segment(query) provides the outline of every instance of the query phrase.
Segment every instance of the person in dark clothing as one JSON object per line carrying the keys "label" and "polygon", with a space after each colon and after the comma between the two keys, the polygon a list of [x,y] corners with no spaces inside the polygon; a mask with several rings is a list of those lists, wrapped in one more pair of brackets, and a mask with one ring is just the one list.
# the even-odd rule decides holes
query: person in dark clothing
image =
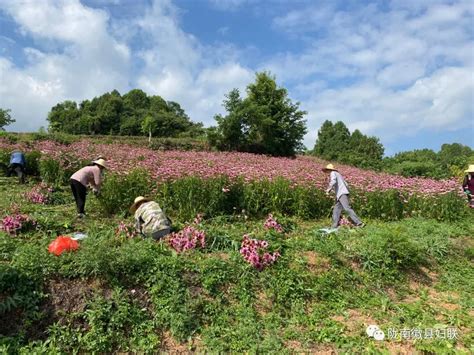
{"label": "person in dark clothing", "polygon": [[469,203],[469,207],[474,208],[474,200],[473,196],[474,192],[474,164],[470,165],[469,165],[468,169],[465,171],[466,175],[464,178],[462,186],[465,193],[466,193]]}
{"label": "person in dark clothing", "polygon": [[16,150],[12,152],[10,159],[10,163],[8,168],[7,175],[9,177],[14,173],[16,174],[19,179],[20,184],[21,183],[25,183],[25,179],[26,175],[25,171],[26,167],[26,160],[24,155],[21,151],[17,150]]}

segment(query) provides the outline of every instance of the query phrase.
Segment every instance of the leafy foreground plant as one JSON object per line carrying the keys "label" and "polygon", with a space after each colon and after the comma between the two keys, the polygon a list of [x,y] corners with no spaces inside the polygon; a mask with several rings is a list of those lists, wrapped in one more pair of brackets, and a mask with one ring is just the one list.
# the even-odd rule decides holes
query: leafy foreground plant
{"label": "leafy foreground plant", "polygon": [[[0,231],[0,334],[0,353],[85,353],[182,351],[217,352],[303,352],[334,351],[342,353],[379,353],[399,346],[401,351],[426,350],[438,353],[468,352],[474,341],[466,330],[472,328],[472,299],[470,292],[474,278],[471,259],[466,251],[472,243],[472,224],[461,222],[454,224],[418,218],[389,223],[372,221],[362,230],[343,229],[335,235],[322,236],[316,231],[328,221],[307,221],[274,213],[266,228],[264,219],[241,218],[238,214],[201,220],[196,228],[206,233],[206,247],[175,253],[166,242],[140,238],[129,238],[123,233],[115,234],[120,218],[98,215],[86,220],[70,220],[70,231],[87,231],[88,237],[81,241],[79,250],[56,257],[48,253],[47,246],[62,228],[62,221],[70,206],[45,206],[24,202],[21,211],[43,221],[49,217],[48,229],[24,231],[19,238]],[[389,328],[434,328],[437,324],[460,329],[458,339],[408,341],[396,342],[388,339],[381,343],[367,337],[365,329],[369,322],[379,325],[386,333]],[[260,270],[251,266],[241,255],[242,235],[250,233],[254,240],[268,241],[269,247],[258,252],[281,253],[276,262]],[[15,194],[22,195],[26,187],[15,186]],[[0,200],[0,206],[7,210],[9,201]],[[284,234],[272,228],[282,225]],[[90,203],[98,206],[98,201],[91,199]]]}

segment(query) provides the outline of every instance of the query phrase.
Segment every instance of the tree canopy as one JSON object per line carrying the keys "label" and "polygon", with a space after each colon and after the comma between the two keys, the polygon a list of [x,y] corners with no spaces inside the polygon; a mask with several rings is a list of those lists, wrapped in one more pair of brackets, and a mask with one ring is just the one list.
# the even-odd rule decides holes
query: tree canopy
{"label": "tree canopy", "polygon": [[173,137],[186,133],[192,136],[203,134],[202,123],[193,123],[178,103],[171,101],[166,101],[159,96],[149,96],[140,89],[133,89],[122,96],[117,90],[102,95],[91,100],[84,100],[79,105],[73,101],[65,101],[54,106],[48,114],[49,130],[53,132],[62,132],[74,134],[93,134],[138,135],[146,134],[150,136],[163,137]]}
{"label": "tree canopy", "polygon": [[0,108],[0,130],[4,130],[4,127],[10,124],[15,122],[15,121],[11,116],[10,114],[11,110],[9,109],[4,109]]}
{"label": "tree canopy", "polygon": [[384,164],[385,170],[391,173],[396,173],[408,177],[419,176],[435,178],[446,178],[457,175],[461,175],[467,165],[474,163],[474,150],[467,146],[457,143],[443,144],[439,152],[435,152],[430,149],[424,149],[408,151],[398,153],[392,157],[384,158]]}
{"label": "tree canopy", "polygon": [[222,150],[233,150],[247,152],[268,154],[278,156],[291,156],[303,148],[302,142],[306,129],[306,122],[303,118],[306,112],[299,109],[299,103],[293,103],[288,97],[286,89],[277,86],[275,78],[266,72],[256,73],[256,81],[248,85],[246,91],[248,97],[242,98],[238,89],[231,90],[226,96],[223,105],[227,112],[227,116],[216,115],[217,126],[209,132],[209,140],[212,145]]}
{"label": "tree canopy", "polygon": [[363,134],[357,129],[351,134],[349,130],[343,122],[339,121],[334,124],[330,121],[326,120],[322,125],[318,133],[318,137],[312,153],[317,156],[327,160],[337,161],[353,165],[364,168],[380,169],[382,165],[382,161],[384,152],[384,148],[377,137],[370,137]]}

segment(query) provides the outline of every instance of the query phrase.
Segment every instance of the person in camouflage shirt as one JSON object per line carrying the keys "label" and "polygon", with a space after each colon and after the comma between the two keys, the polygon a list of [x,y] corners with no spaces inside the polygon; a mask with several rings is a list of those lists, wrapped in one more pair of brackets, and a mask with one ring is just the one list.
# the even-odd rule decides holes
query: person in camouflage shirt
{"label": "person in camouflage shirt", "polygon": [[139,233],[147,237],[151,237],[155,239],[159,239],[167,235],[171,232],[171,221],[165,214],[160,207],[159,204],[142,196],[138,196],[135,200],[133,205],[131,206],[130,211],[134,216],[136,223],[136,228]]}

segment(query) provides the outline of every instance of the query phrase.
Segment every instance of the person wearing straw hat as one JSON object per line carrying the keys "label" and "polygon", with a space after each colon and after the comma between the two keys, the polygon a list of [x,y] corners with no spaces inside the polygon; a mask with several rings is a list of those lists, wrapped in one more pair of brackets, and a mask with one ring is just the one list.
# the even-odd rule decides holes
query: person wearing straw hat
{"label": "person wearing straw hat", "polygon": [[103,172],[106,168],[106,163],[104,159],[100,159],[93,161],[93,166],[87,166],[82,168],[73,174],[70,179],[70,184],[73,195],[75,199],[77,209],[78,217],[82,219],[85,215],[85,206],[87,191],[87,187],[90,186],[95,194],[99,193],[103,178]]}
{"label": "person wearing straw hat", "polygon": [[142,235],[146,237],[150,237],[156,240],[162,238],[171,233],[171,221],[165,214],[158,203],[142,196],[138,196],[130,208],[130,213],[134,215],[137,231]]}
{"label": "person wearing straw hat", "polygon": [[349,191],[348,186],[343,177],[332,164],[328,164],[325,168],[321,169],[325,172],[330,174],[330,180],[329,185],[326,191],[327,196],[331,190],[334,190],[336,197],[336,203],[333,209],[332,224],[332,228],[338,228],[342,210],[346,211],[351,219],[355,225],[359,227],[363,227],[364,223],[360,220],[356,214],[350,206],[349,199]]}
{"label": "person wearing straw hat", "polygon": [[465,176],[462,185],[463,189],[467,196],[469,204],[469,207],[474,208],[474,200],[472,196],[474,193],[474,164],[470,164],[467,170],[465,170],[466,175]]}

